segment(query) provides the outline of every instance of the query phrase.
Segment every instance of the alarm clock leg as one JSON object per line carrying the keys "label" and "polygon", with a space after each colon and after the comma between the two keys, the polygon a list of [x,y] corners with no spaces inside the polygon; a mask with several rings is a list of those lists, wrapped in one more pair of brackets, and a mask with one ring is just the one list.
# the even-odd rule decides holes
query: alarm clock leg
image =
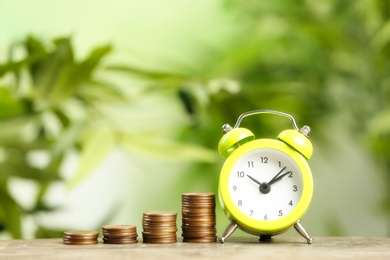
{"label": "alarm clock leg", "polygon": [[308,244],[311,244],[313,240],[308,233],[301,223],[299,219],[294,225],[294,227],[298,233],[306,239]]}
{"label": "alarm clock leg", "polygon": [[259,239],[257,240],[260,242],[271,242],[272,240],[272,236],[270,235],[260,235]]}
{"label": "alarm clock leg", "polygon": [[228,226],[219,240],[222,243],[224,243],[228,237],[230,237],[231,234],[235,231],[238,226],[238,224],[236,222],[232,221]]}

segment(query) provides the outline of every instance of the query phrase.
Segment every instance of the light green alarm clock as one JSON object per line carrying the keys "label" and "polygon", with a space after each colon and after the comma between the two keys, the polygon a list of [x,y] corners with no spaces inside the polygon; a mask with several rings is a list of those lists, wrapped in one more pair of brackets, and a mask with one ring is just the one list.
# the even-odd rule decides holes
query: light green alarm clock
{"label": "light green alarm clock", "polygon": [[[308,208],[312,198],[313,190],[313,181],[311,171],[307,163],[313,152],[312,144],[308,138],[310,131],[308,126],[299,129],[294,118],[290,115],[282,112],[270,110],[253,110],[240,115],[234,127],[227,124],[223,126],[224,134],[219,143],[219,153],[226,160],[222,168],[219,180],[219,197],[222,208],[231,222],[219,240],[223,243],[235,231],[237,227],[248,233],[260,236],[260,240],[269,240],[274,235],[280,234],[293,226],[307,241],[308,244],[312,243],[312,239],[301,223],[300,220]],[[292,121],[294,129],[289,129],[280,133],[276,139],[255,139],[254,135],[250,130],[238,127],[243,118],[258,114],[269,114],[287,117]]]}

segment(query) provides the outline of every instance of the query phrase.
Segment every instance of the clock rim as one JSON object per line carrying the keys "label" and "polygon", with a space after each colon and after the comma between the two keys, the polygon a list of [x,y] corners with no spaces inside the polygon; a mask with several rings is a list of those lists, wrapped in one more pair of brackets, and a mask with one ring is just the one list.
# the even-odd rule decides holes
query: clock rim
{"label": "clock rim", "polygon": [[[264,234],[274,234],[282,232],[295,224],[306,212],[311,202],[313,191],[313,180],[310,168],[305,158],[290,146],[278,140],[272,139],[258,139],[244,144],[236,149],[226,160],[221,170],[218,192],[221,206],[229,219],[236,222],[241,226],[243,230],[247,230],[251,233]],[[238,160],[247,153],[259,149],[274,149],[286,154],[288,156],[296,163],[301,173],[302,183],[302,192],[300,200],[294,209],[287,215],[279,219],[267,221],[256,220],[246,215],[240,211],[231,198],[228,184],[230,172]]]}

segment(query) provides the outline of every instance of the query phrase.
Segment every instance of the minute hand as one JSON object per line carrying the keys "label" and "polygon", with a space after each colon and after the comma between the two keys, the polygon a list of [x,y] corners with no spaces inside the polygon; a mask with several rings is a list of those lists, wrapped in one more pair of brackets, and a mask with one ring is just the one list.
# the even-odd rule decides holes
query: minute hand
{"label": "minute hand", "polygon": [[274,176],[267,184],[268,185],[270,185],[275,182],[283,178],[288,172],[283,174],[282,175],[283,171],[287,168],[285,166],[281,171]]}
{"label": "minute hand", "polygon": [[285,176],[292,173],[293,172],[289,171],[285,173],[276,178],[272,178],[274,179],[272,180],[267,184],[270,185],[280,180]]}

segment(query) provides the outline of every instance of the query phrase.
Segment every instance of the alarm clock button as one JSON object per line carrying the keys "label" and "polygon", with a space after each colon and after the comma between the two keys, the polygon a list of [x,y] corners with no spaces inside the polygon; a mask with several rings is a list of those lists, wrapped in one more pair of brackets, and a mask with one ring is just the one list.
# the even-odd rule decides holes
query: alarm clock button
{"label": "alarm clock button", "polygon": [[307,136],[302,133],[298,131],[289,129],[282,132],[278,135],[278,139],[282,141],[290,146],[296,150],[301,154],[307,159],[310,159],[312,155],[313,151],[313,147],[310,141]]}

